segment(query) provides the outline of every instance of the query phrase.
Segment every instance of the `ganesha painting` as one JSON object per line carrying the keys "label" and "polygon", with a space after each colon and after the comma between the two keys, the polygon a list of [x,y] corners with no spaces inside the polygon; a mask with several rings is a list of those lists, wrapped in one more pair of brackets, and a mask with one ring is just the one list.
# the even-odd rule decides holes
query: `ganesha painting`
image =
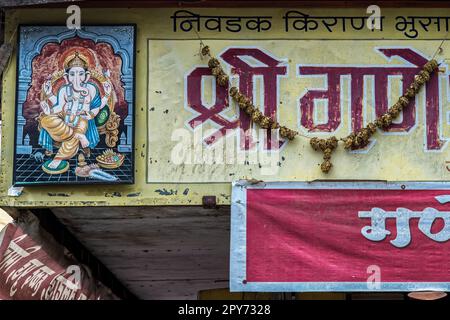
{"label": "ganesha painting", "polygon": [[20,26],[19,34],[18,71],[18,88],[16,114],[16,138],[14,179],[15,185],[58,184],[133,183],[134,81],[134,65],[135,27],[130,25],[118,26],[85,26],[77,31],[55,26]]}

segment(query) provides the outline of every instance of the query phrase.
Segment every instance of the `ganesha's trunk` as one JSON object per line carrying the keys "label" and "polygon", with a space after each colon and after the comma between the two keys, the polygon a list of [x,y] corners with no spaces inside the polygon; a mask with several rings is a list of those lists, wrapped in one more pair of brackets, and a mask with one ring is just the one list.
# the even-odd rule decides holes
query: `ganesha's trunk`
{"label": "ganesha's trunk", "polygon": [[73,89],[77,92],[81,92],[85,97],[89,93],[87,88],[83,88],[81,85],[82,82],[81,82],[79,78],[76,77],[73,82]]}

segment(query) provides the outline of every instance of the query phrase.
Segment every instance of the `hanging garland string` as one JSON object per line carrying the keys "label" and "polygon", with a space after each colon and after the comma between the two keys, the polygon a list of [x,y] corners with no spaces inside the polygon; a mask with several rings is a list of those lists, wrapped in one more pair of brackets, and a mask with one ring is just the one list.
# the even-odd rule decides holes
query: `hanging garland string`
{"label": "hanging garland string", "polygon": [[[399,116],[403,109],[407,107],[409,103],[416,95],[425,83],[429,81],[432,73],[438,70],[438,64],[436,60],[432,59],[425,64],[420,72],[414,77],[414,81],[409,86],[404,95],[400,97],[396,103],[385,113],[369,124],[365,127],[351,133],[347,137],[340,139],[344,144],[344,148],[347,150],[355,150],[364,148],[368,145],[372,136],[377,132],[377,128],[385,129],[391,125],[393,120]],[[314,150],[323,152],[323,161],[320,167],[323,173],[328,173],[334,165],[331,162],[331,155],[338,145],[338,139],[334,136],[327,139],[312,138],[310,141],[311,146]]]}
{"label": "hanging garland string", "polygon": [[[320,167],[322,172],[328,173],[333,166],[331,159],[332,154],[337,148],[341,140],[346,150],[355,150],[363,148],[369,144],[371,136],[377,132],[377,128],[385,129],[391,125],[394,119],[396,119],[402,111],[417,94],[423,85],[430,80],[432,74],[438,70],[438,62],[433,58],[424,65],[422,70],[415,76],[413,81],[406,91],[388,111],[369,124],[365,127],[351,133],[345,138],[339,139],[334,136],[326,139],[304,137],[310,139],[310,145],[314,150],[323,152],[323,161]],[[262,128],[267,129],[279,129],[280,137],[293,140],[299,132],[280,125],[277,121],[265,115],[253,105],[252,101],[235,87],[230,87],[229,92],[230,96],[236,101],[241,109],[257,124]],[[209,57],[208,65],[218,84],[223,87],[227,86],[229,82],[229,77],[222,68],[218,59],[212,56],[209,46],[205,46],[201,41],[201,55],[204,57]]]}
{"label": "hanging garland string", "polygon": [[[298,133],[298,132],[281,125],[275,120],[270,117],[263,114],[259,109],[255,107],[250,99],[239,91],[237,87],[232,87],[228,90],[230,95],[238,104],[240,109],[241,109],[257,124],[262,128],[267,129],[279,129],[280,137],[293,140]],[[229,82],[229,77],[222,68],[218,59],[213,57],[211,54],[209,46],[202,46],[200,55],[209,57],[208,65],[213,75],[216,79],[218,84],[223,87],[227,86]]]}
{"label": "hanging garland string", "polygon": [[[408,106],[410,101],[414,98],[424,84],[430,80],[432,73],[438,70],[438,64],[436,60],[432,59],[425,64],[420,72],[414,77],[414,81],[409,86],[404,95],[402,95],[394,105],[388,109],[388,111],[379,117],[373,122],[369,123],[367,126],[349,134],[347,137],[340,139],[344,144],[344,148],[348,150],[355,150],[363,148],[369,144],[371,136],[377,132],[377,128],[385,129],[391,125],[394,119],[398,117],[402,110]],[[331,170],[332,166],[331,159],[331,153],[337,148],[338,140],[335,136],[327,139],[312,138],[309,143],[313,149],[324,153],[324,161],[321,165],[322,172],[327,173]]]}

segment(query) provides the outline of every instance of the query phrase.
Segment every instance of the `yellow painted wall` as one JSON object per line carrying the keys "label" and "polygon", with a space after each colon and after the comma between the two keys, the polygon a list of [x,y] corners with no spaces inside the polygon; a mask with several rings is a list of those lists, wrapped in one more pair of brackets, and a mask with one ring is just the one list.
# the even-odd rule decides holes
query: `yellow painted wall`
{"label": "yellow painted wall", "polygon": [[[159,129],[166,129],[171,122],[157,122],[147,110],[154,103],[158,104],[151,92],[152,86],[159,79],[152,78],[149,85],[149,48],[156,44],[150,40],[164,39],[167,46],[170,40],[189,39],[189,45],[178,50],[176,57],[181,60],[186,54],[186,61],[193,61],[197,52],[193,51],[197,37],[195,33],[174,32],[171,17],[176,8],[94,9],[82,9],[82,24],[96,24],[135,23],[137,27],[136,62],[135,147],[135,185],[97,186],[53,186],[25,187],[20,197],[8,196],[8,190],[12,183],[12,166],[13,162],[16,61],[14,56],[3,78],[2,115],[2,167],[0,191],[0,205],[5,206],[35,207],[46,206],[85,206],[98,205],[102,206],[141,205],[199,205],[203,195],[215,195],[219,204],[230,204],[231,182],[219,179],[215,180],[208,175],[201,179],[184,179],[180,182],[164,176],[157,176],[161,167],[147,167],[149,163],[148,152],[152,143],[159,143]],[[306,39],[380,39],[385,38],[405,40],[405,35],[393,31],[393,20],[398,14],[407,15],[429,15],[450,16],[450,9],[383,9],[382,14],[392,21],[385,24],[386,30],[382,33],[361,30],[357,33],[330,33],[324,30],[304,34],[284,31],[284,21],[281,17],[290,9],[283,8],[257,9],[188,9],[196,13],[232,15],[270,15],[274,17],[271,32],[215,33],[211,31],[201,31],[201,36],[207,44],[210,37],[221,41],[212,41],[219,51],[226,45],[233,44],[234,39],[240,46],[247,38],[255,46],[259,40],[273,39],[272,49],[284,55],[283,49],[277,47],[276,40],[291,40],[291,49],[286,48],[286,54],[292,54],[295,61],[302,57],[301,46],[295,54],[294,47]],[[291,180],[308,181],[320,179],[376,179],[378,175],[357,175],[353,178],[350,164],[345,176],[324,176],[317,167],[321,155],[312,153],[308,146],[308,141],[299,137],[286,153],[291,162],[291,170],[284,171],[282,176],[271,177],[270,180]],[[18,24],[64,24],[67,17],[64,7],[59,9],[20,9],[7,11],[5,40],[13,36]],[[366,16],[365,9],[313,9],[309,8],[301,11],[314,15],[345,15]],[[446,33],[429,32],[420,36],[420,47],[430,56]],[[398,167],[395,163],[390,162],[385,165],[381,179],[388,180]],[[300,149],[312,160],[296,165],[295,157]],[[414,180],[414,171],[397,176],[395,180],[404,179]],[[336,158],[338,163],[345,166],[345,159],[353,156],[342,153]],[[253,174],[241,170],[235,178],[251,178]],[[336,63],[349,63],[353,57],[336,57]],[[365,167],[361,167],[362,172],[373,173],[376,163]],[[446,176],[437,173],[431,180],[445,180]],[[174,81],[181,81],[187,71],[183,69]],[[398,148],[399,141],[395,141],[390,147],[394,153]],[[444,167],[442,163],[446,155],[440,154],[437,165]],[[398,153],[392,159],[399,162],[405,153]],[[440,58],[445,58],[449,51],[447,43]],[[288,92],[282,93],[292,97],[301,93],[293,93],[290,86]],[[320,54],[320,48],[315,48],[311,58]],[[427,173],[423,173],[420,180],[427,180]],[[297,117],[296,107],[292,104],[291,108]],[[161,195],[160,190],[165,190],[169,195]],[[177,107],[168,103],[168,109]],[[407,45],[413,44],[414,40],[408,40]],[[438,157],[426,156],[433,161]],[[172,86],[169,81],[162,86]],[[427,43],[424,39],[435,39]],[[207,63],[199,60],[197,64]],[[291,124],[294,118],[289,118]],[[148,123],[152,124],[149,130]]]}

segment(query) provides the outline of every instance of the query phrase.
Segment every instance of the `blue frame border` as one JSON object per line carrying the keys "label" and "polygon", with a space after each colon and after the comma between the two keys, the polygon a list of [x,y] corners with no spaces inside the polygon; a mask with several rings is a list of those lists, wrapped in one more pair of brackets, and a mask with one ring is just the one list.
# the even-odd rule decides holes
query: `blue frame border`
{"label": "blue frame border", "polygon": [[245,180],[239,180],[232,183],[231,211],[230,275],[230,292],[237,292],[394,292],[417,291],[450,291],[450,282],[381,282],[377,288],[369,288],[367,282],[247,282],[246,277],[246,245],[247,189],[348,189],[415,190],[450,190],[450,182],[381,182],[376,181],[371,182],[267,182],[252,183]]}

